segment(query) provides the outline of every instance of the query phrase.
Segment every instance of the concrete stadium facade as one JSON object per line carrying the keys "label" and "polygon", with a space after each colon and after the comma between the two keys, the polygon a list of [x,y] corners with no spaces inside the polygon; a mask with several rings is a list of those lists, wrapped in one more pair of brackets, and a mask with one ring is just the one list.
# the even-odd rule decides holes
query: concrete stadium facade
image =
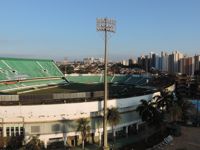
{"label": "concrete stadium facade", "polygon": [[[25,138],[25,142],[29,141],[30,137],[36,136],[43,141],[46,146],[52,142],[60,140],[63,140],[65,144],[72,146],[79,145],[81,140],[81,134],[77,130],[77,119],[82,118],[90,118],[91,133],[93,141],[101,143],[101,136],[103,132],[102,125],[102,120],[103,101],[92,101],[90,102],[66,103],[54,104],[28,105],[1,106],[0,105],[1,127],[1,135],[4,137],[15,136],[23,134]],[[160,92],[156,92],[150,94],[132,97],[126,98],[112,99],[108,100],[108,107],[117,107],[119,111],[121,116],[121,120],[119,124],[115,127],[115,132],[122,130],[127,134],[132,126],[138,128],[138,125],[142,123],[140,118],[138,114],[135,110],[140,103],[140,99],[150,100],[155,96],[160,95]],[[174,91],[174,85],[167,87],[167,91]],[[107,130],[110,132],[112,128],[108,126]]]}

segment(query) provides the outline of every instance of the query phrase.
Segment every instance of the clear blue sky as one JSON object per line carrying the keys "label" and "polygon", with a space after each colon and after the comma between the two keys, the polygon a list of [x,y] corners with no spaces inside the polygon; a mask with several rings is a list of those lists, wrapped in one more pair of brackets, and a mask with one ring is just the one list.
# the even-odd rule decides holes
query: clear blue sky
{"label": "clear blue sky", "polygon": [[174,50],[178,50],[189,55],[200,54],[200,0],[0,0],[0,56],[10,56],[33,57],[60,59],[66,57],[70,59],[79,59],[84,57],[97,56],[103,56],[103,34],[96,32],[96,17],[108,17],[116,19],[117,23],[117,29],[115,34],[109,39],[109,51],[110,59],[122,59],[132,57],[136,57],[140,55],[149,53],[151,51],[159,53],[163,50],[171,52]]}

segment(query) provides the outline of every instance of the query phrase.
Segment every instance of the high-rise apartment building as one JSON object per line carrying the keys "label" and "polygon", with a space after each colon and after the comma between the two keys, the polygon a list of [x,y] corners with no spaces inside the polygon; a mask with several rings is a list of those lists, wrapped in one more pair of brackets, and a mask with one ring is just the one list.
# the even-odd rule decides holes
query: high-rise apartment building
{"label": "high-rise apartment building", "polygon": [[200,55],[195,55],[194,58],[194,71],[200,70]]}
{"label": "high-rise apartment building", "polygon": [[158,54],[156,57],[156,63],[155,67],[157,70],[161,70],[162,67],[161,58]]}
{"label": "high-rise apartment building", "polygon": [[186,74],[191,75],[195,74],[194,73],[194,57],[188,57],[186,60]]}
{"label": "high-rise apartment building", "polygon": [[148,60],[148,55],[144,56],[142,56],[138,57],[138,63],[141,67],[143,69],[146,71],[148,71],[148,63],[149,65]]}
{"label": "high-rise apartment building", "polygon": [[166,72],[168,72],[168,61],[169,57],[168,53],[164,52],[161,52],[161,71]]}
{"label": "high-rise apartment building", "polygon": [[152,67],[158,70],[161,70],[161,58],[158,54],[154,53],[153,52],[151,59],[150,57],[151,67]]}
{"label": "high-rise apartment building", "polygon": [[148,59],[149,59],[149,68],[155,68],[156,58],[156,54],[154,52],[150,52]]}
{"label": "high-rise apartment building", "polygon": [[185,57],[181,59],[180,59],[178,63],[179,65],[179,72],[183,74],[192,75],[194,74],[194,58],[192,57]]}
{"label": "high-rise apartment building", "polygon": [[127,60],[122,60],[122,65],[127,66],[129,65],[129,61]]}
{"label": "high-rise apartment building", "polygon": [[171,52],[173,53],[169,55],[168,64],[168,69],[169,73],[174,74],[175,74],[180,72],[179,60],[185,56],[181,53],[177,51],[173,51],[175,52]]}

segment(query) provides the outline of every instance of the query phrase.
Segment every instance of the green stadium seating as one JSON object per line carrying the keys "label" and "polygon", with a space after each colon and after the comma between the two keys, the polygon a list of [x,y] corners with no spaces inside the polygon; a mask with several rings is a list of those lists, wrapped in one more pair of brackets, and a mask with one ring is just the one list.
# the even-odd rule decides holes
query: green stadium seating
{"label": "green stadium seating", "polygon": [[[104,81],[104,76],[102,75],[69,75],[66,77],[69,82],[76,83],[83,83],[87,84],[98,83],[103,83]],[[107,76],[107,79],[109,83],[124,83],[127,79],[130,76],[124,75],[118,75],[110,76],[111,75]]]}
{"label": "green stadium seating", "polygon": [[[8,90],[8,91],[15,90],[28,87],[33,87],[37,86],[38,87],[42,86],[55,85],[66,82],[61,78],[64,76],[52,60],[34,59],[29,59],[9,58],[0,58],[0,92]],[[11,81],[14,83],[9,83]]]}
{"label": "green stadium seating", "polygon": [[[144,77],[140,75],[120,75],[116,74],[118,75],[114,75],[110,76],[112,75],[107,76],[108,83],[122,83],[136,85],[144,85],[146,82],[146,77]],[[104,81],[104,76],[102,75],[69,75],[66,77],[69,82],[74,83],[83,83],[87,84],[98,83],[103,83]]]}
{"label": "green stadium seating", "polygon": [[128,77],[127,75],[114,75],[114,76],[111,82],[114,83],[124,83]]}
{"label": "green stadium seating", "polygon": [[5,80],[17,80],[21,78],[22,77],[28,79],[38,78],[57,77],[62,77],[63,75],[52,60],[45,60],[29,59],[25,59],[7,58],[0,58],[0,72],[2,76],[0,77],[0,81]]}
{"label": "green stadium seating", "polygon": [[100,83],[101,81],[100,80],[101,76],[95,75],[93,75],[89,76],[91,75],[85,76],[80,75],[78,76],[67,76],[68,81],[75,83],[85,83],[85,84]]}

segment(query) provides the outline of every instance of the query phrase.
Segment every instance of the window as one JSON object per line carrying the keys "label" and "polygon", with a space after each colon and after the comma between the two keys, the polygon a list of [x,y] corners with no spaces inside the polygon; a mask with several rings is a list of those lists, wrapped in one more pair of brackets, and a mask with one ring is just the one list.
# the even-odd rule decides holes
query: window
{"label": "window", "polygon": [[0,127],[0,137],[3,137],[3,129],[4,128]]}
{"label": "window", "polygon": [[40,126],[31,126],[31,132],[34,133],[39,133],[40,131]]}
{"label": "window", "polygon": [[16,126],[15,131],[16,136],[19,136],[19,127],[17,127]]}
{"label": "window", "polygon": [[60,124],[54,124],[52,127],[52,131],[55,132],[59,132],[60,130]]}
{"label": "window", "polygon": [[24,128],[22,127],[20,127],[20,135],[24,135]]}
{"label": "window", "polygon": [[7,137],[10,136],[10,128],[8,127],[6,127],[6,135]]}
{"label": "window", "polygon": [[14,136],[14,127],[11,127],[11,136]]}

